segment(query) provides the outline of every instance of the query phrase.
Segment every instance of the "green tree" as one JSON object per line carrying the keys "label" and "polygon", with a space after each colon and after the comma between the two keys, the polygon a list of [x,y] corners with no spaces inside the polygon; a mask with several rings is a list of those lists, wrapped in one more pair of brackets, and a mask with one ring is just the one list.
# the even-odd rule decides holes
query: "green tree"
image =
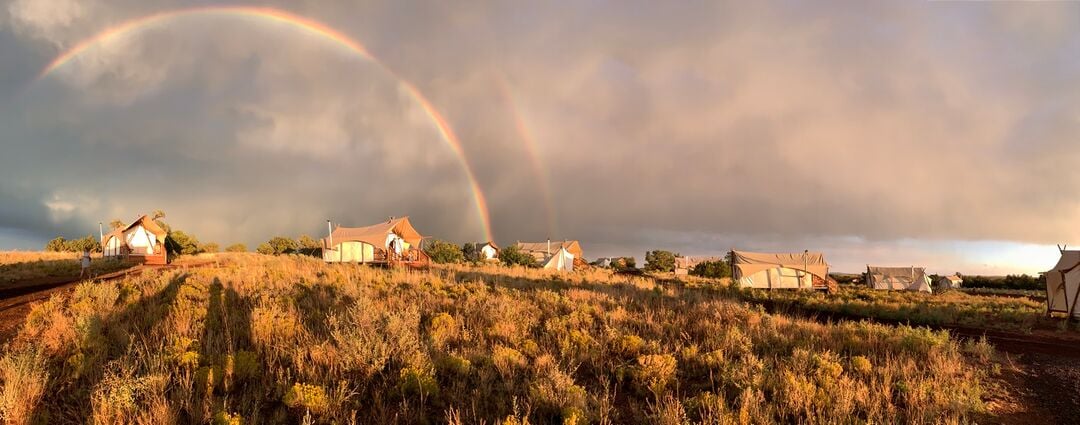
{"label": "green tree", "polygon": [[696,264],[689,272],[690,275],[709,278],[720,278],[731,277],[731,270],[729,264],[725,261],[706,261]]}
{"label": "green tree", "polygon": [[432,239],[424,248],[425,253],[430,257],[432,261],[442,264],[463,262],[465,259],[461,249],[458,245],[436,239]]}
{"label": "green tree", "polygon": [[256,252],[266,255],[274,255],[274,249],[268,242],[264,242],[258,246]]}
{"label": "green tree", "polygon": [[227,253],[228,252],[246,252],[248,251],[247,246],[241,243],[237,243],[229,246],[225,249]]}
{"label": "green tree", "polygon": [[305,234],[297,238],[297,249],[302,254],[316,256],[320,255],[322,248],[321,242]]}
{"label": "green tree", "polygon": [[646,260],[645,271],[666,272],[673,272],[675,268],[677,255],[669,251],[663,250],[646,251],[645,261]]}
{"label": "green tree", "polygon": [[538,265],[535,257],[528,253],[521,251],[517,245],[511,245],[500,251],[498,257],[501,262],[509,266],[519,265],[529,267],[537,267]]}
{"label": "green tree", "polygon": [[260,245],[257,251],[264,254],[273,255],[291,254],[297,252],[298,246],[295,240],[281,236],[275,236],[265,243]]}
{"label": "green tree", "polygon": [[119,219],[113,219],[109,224],[110,229],[115,230],[122,228],[126,226],[125,222]]}
{"label": "green tree", "polygon": [[67,246],[65,238],[61,236],[58,236],[47,243],[44,250],[51,252],[62,252],[67,251]]}
{"label": "green tree", "polygon": [[464,256],[465,261],[476,263],[481,261],[481,257],[480,244],[470,242],[463,245],[461,250]]}
{"label": "green tree", "polygon": [[617,272],[622,271],[627,271],[636,269],[636,261],[634,257],[616,257],[611,259],[610,265],[613,270]]}
{"label": "green tree", "polygon": [[220,251],[220,246],[216,243],[212,242],[208,242],[201,245],[200,247],[200,251],[206,253],[216,253]]}
{"label": "green tree", "polygon": [[88,251],[93,252],[101,252],[101,246],[100,241],[90,234],[85,237],[80,239],[72,240],[67,242],[69,251],[76,252]]}
{"label": "green tree", "polygon": [[200,244],[197,238],[180,230],[176,230],[168,233],[166,240],[166,250],[171,255],[193,255],[201,252]]}

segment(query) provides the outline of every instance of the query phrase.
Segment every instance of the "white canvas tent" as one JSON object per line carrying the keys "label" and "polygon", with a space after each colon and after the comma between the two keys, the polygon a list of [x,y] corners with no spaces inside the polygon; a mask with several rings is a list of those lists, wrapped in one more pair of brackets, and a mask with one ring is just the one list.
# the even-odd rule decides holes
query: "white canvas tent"
{"label": "white canvas tent", "polygon": [[564,247],[560,247],[560,249],[541,261],[542,267],[545,269],[550,269],[562,271],[573,271],[574,265],[574,260],[575,256]]}
{"label": "white canvas tent", "polygon": [[867,266],[866,284],[873,289],[890,290],[905,290],[932,293],[931,280],[926,274],[924,268],[911,266],[907,267],[887,267],[871,266]]}
{"label": "white canvas tent", "polygon": [[954,289],[958,289],[962,287],[963,280],[960,276],[954,275],[944,276],[939,277],[936,283],[938,290]]}
{"label": "white canvas tent", "polygon": [[480,246],[481,260],[486,261],[498,261],[498,255],[499,249],[494,242],[490,241]]}
{"label": "white canvas tent", "polygon": [[814,288],[815,276],[824,285],[828,278],[828,270],[829,266],[821,253],[760,253],[741,251],[731,251],[733,279],[742,287],[771,289],[784,288],[793,288],[810,289]]}
{"label": "white canvas tent", "polygon": [[1055,267],[1045,273],[1047,302],[1048,312],[1062,312],[1074,318],[1080,318],[1080,277],[1080,251],[1070,251],[1062,250],[1060,259]]}

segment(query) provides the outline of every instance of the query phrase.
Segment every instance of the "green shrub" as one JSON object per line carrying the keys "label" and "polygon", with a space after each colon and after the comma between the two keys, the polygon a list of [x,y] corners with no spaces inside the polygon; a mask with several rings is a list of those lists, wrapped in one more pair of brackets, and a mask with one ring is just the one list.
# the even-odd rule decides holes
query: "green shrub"
{"label": "green shrub", "polygon": [[425,253],[430,257],[433,262],[441,264],[460,263],[465,261],[465,258],[460,247],[458,245],[435,239],[428,242],[424,248]]}
{"label": "green shrub", "polygon": [[329,406],[329,401],[325,389],[319,386],[305,384],[299,383],[295,383],[285,395],[282,401],[289,407],[295,409],[308,411],[315,414],[320,414],[326,411]]}
{"label": "green shrub", "polygon": [[663,394],[670,383],[674,380],[677,366],[677,361],[672,355],[666,354],[658,354],[654,355],[642,355],[637,358],[637,366],[634,371],[635,384],[641,389],[645,389],[651,392],[655,396],[659,398]]}
{"label": "green shrub", "polygon": [[666,272],[673,272],[676,264],[676,258],[679,255],[668,251],[662,250],[646,251],[645,260],[645,271]]}
{"label": "green shrub", "polygon": [[511,245],[499,251],[498,258],[504,264],[510,266],[516,266],[537,267],[538,265],[535,257],[530,254],[521,251],[519,247],[515,245]]}

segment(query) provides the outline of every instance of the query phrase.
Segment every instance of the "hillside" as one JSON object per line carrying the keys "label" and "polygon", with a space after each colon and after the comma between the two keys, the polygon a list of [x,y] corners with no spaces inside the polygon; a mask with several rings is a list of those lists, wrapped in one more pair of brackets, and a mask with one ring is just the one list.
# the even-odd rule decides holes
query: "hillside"
{"label": "hillside", "polygon": [[289,421],[407,423],[427,422],[638,423],[718,420],[747,423],[828,422],[921,423],[964,420],[981,411],[986,365],[993,350],[984,344],[960,344],[945,333],[865,323],[823,324],[771,314],[701,292],[683,292],[645,279],[618,277],[599,271],[558,276],[538,270],[453,267],[417,272],[325,264],[309,257],[225,256],[218,266],[146,273],[114,282],[83,284],[34,307],[16,338],[6,347],[2,361],[4,417],[17,421],[31,417],[63,422],[89,418],[101,423],[267,422]]}

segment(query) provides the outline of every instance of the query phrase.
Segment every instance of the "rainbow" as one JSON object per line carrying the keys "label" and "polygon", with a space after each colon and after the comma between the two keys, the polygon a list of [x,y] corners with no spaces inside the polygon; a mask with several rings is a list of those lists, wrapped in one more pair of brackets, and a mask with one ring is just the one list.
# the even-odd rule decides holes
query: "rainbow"
{"label": "rainbow", "polygon": [[540,191],[544,199],[548,230],[548,238],[556,238],[557,225],[549,179],[537,147],[537,143],[532,131],[518,105],[517,99],[508,81],[502,73],[497,73],[496,82],[503,99],[513,117],[516,132],[524,144],[527,156],[529,157],[532,170],[537,180]]}
{"label": "rainbow", "polygon": [[469,182],[476,208],[481,220],[485,240],[493,240],[490,218],[486,200],[462,148],[460,141],[447,121],[417,87],[404,79],[370,53],[368,49],[356,40],[343,33],[320,22],[275,8],[238,6],[214,6],[182,9],[162,12],[132,19],[116,24],[81,41],[61,53],[39,72],[37,79],[42,79],[71,61],[82,53],[97,45],[169,20],[182,17],[202,15],[218,15],[248,17],[284,24],[332,42],[374,63],[390,75],[394,77],[410,96],[422,107],[458,160]]}

